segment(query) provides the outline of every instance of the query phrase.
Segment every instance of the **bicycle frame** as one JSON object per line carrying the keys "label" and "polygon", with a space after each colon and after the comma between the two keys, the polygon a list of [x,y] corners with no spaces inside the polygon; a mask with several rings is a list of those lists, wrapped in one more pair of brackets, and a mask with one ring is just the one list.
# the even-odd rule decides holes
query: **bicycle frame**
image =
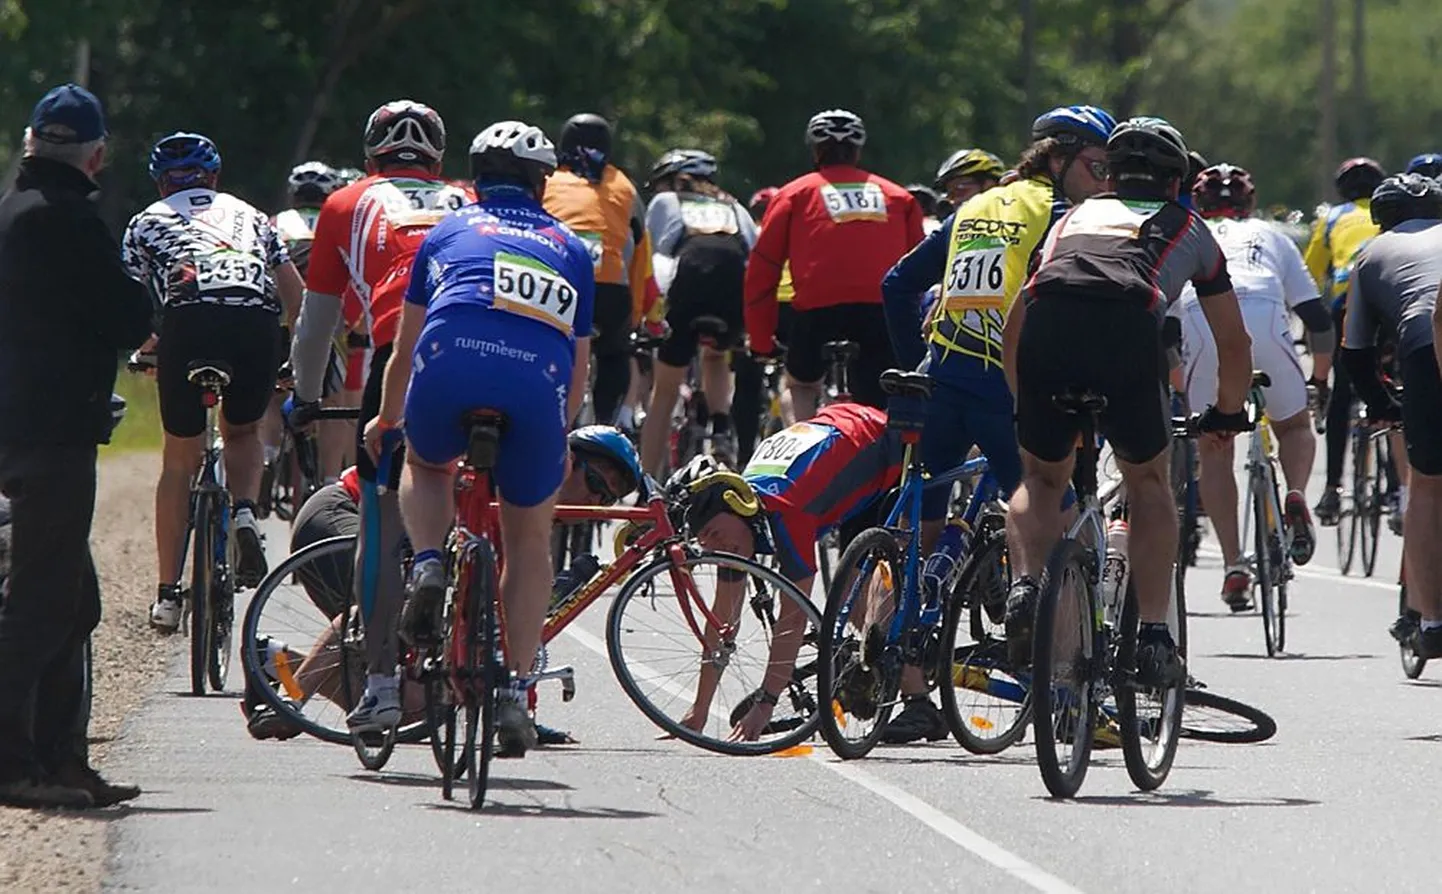
{"label": "bicycle frame", "polygon": [[[191,539],[194,534],[197,508],[202,494],[222,495],[226,493],[223,460],[219,431],[219,395],[215,394],[213,401],[208,401],[206,416],[205,445],[201,462],[192,481],[189,498],[188,519],[184,540],[179,555],[178,579],[183,575],[186,558],[190,553]],[[216,554],[211,561],[219,563],[225,558],[230,525],[231,506],[227,499],[217,501],[220,508],[220,525],[221,535],[216,544]]]}
{"label": "bicycle frame", "polygon": [[[1260,485],[1264,502],[1264,513],[1268,528],[1276,537],[1284,556],[1290,554],[1290,538],[1285,529],[1281,508],[1277,499],[1276,475],[1277,450],[1269,419],[1265,412],[1265,399],[1261,388],[1253,385],[1249,395],[1258,415],[1257,429],[1249,440],[1247,463],[1248,483],[1244,506],[1250,507]],[[1251,540],[1251,511],[1242,512],[1242,526],[1239,544],[1248,544]],[[1242,554],[1256,572],[1257,556],[1244,550]]]}

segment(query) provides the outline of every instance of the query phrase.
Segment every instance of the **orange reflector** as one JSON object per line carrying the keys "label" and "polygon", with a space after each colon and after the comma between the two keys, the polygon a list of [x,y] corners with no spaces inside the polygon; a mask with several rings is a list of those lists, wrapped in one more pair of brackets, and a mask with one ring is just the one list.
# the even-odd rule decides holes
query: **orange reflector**
{"label": "orange reflector", "polygon": [[973,716],[968,721],[970,725],[978,729],[990,731],[994,729],[994,724],[983,717]]}
{"label": "orange reflector", "polygon": [[813,753],[814,749],[812,745],[806,743],[802,743],[795,746],[774,753],[770,756],[783,758],[808,756]]}
{"label": "orange reflector", "polygon": [[302,701],[304,694],[290,668],[289,656],[283,649],[275,654],[275,662],[277,674],[283,687],[292,701]]}
{"label": "orange reflector", "polygon": [[839,700],[833,700],[831,704],[832,712],[834,717],[838,723],[843,722],[844,718],[844,712]]}

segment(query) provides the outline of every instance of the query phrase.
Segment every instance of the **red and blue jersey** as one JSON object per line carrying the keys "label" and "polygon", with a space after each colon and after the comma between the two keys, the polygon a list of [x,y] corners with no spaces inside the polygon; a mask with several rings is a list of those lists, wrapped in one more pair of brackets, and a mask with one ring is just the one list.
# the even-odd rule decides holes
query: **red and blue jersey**
{"label": "red and blue jersey", "polygon": [[815,573],[815,544],[819,534],[852,518],[899,483],[904,449],[897,434],[888,429],[885,411],[854,403],[836,403],[823,408],[814,418],[795,424],[760,443],[743,473],[767,509],[783,572],[794,580]]}

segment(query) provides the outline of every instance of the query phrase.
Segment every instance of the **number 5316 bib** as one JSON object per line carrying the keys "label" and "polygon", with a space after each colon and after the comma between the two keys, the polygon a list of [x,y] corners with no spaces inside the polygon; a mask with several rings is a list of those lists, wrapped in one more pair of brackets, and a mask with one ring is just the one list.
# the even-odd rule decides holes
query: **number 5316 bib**
{"label": "number 5316 bib", "polygon": [[954,251],[949,259],[942,295],[948,312],[962,312],[973,310],[1001,309],[1004,305],[1005,287],[1005,247],[993,245],[988,240],[980,245],[965,246]]}
{"label": "number 5316 bib", "polygon": [[493,304],[496,308],[535,319],[552,326],[568,335],[572,335],[578,298],[577,290],[559,273],[536,259],[499,251],[494,259]]}

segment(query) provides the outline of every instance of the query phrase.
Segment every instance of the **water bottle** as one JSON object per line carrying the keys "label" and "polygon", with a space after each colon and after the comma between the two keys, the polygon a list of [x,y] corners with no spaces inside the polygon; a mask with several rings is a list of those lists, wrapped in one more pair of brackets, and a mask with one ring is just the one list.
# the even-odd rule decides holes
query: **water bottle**
{"label": "water bottle", "polygon": [[936,605],[944,593],[959,560],[969,549],[971,538],[970,528],[962,518],[952,518],[938,538],[934,551],[928,558],[923,570],[924,597],[927,605]]}
{"label": "water bottle", "polygon": [[570,566],[559,574],[553,584],[553,594],[551,602],[551,610],[553,611],[567,602],[596,574],[600,567],[599,559],[590,554],[583,554],[576,557]]}
{"label": "water bottle", "polygon": [[1106,550],[1102,578],[1101,591],[1105,606],[1110,608],[1120,606],[1123,601],[1127,581],[1129,524],[1125,518],[1113,519],[1108,525],[1106,532]]}

